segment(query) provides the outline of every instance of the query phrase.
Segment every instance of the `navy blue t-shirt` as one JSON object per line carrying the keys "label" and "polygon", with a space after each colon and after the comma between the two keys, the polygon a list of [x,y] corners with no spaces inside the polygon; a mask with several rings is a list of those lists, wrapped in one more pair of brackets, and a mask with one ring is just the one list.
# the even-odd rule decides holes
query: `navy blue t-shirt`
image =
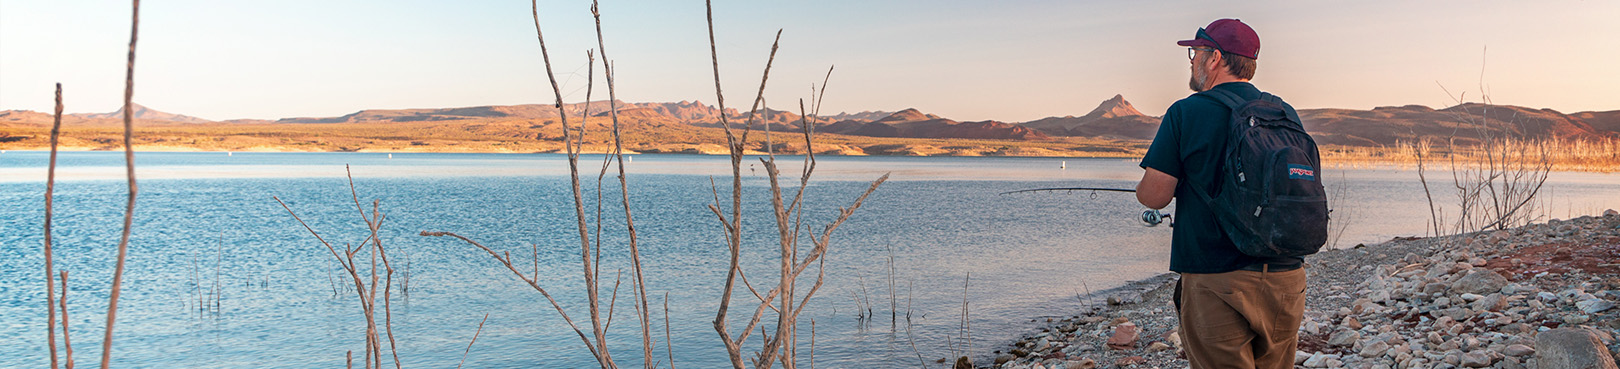
{"label": "navy blue t-shirt", "polygon": [[[1140,164],[1144,168],[1152,168],[1178,178],[1175,196],[1178,201],[1175,209],[1170,264],[1170,271],[1185,273],[1221,273],[1233,271],[1251,264],[1265,262],[1277,265],[1298,265],[1303,258],[1283,258],[1267,259],[1250,256],[1240,252],[1219,226],[1207,204],[1200,200],[1191,186],[1202,186],[1207,191],[1212,189],[1231,128],[1231,110],[1212,98],[1195,94],[1174,103],[1166,112],[1151,145]],[[1260,99],[1261,91],[1248,82],[1227,82],[1212,88],[1235,93],[1245,100]]]}

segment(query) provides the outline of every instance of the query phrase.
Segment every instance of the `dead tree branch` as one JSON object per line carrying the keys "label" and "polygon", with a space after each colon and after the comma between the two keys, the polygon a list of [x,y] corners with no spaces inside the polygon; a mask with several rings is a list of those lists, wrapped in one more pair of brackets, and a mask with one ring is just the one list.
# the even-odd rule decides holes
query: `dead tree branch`
{"label": "dead tree branch", "polygon": [[[55,87],[55,108],[54,119],[50,139],[51,149],[49,159],[44,203],[43,246],[44,268],[47,291],[47,330],[48,348],[50,352],[51,367],[54,369],[59,367],[55,334],[57,314],[55,304],[53,253],[52,246],[53,203],[54,183],[62,113],[63,107],[61,84],[57,83]],[[64,307],[63,315],[67,314]],[[67,323],[64,317],[63,324]]]}
{"label": "dead tree branch", "polygon": [[124,122],[124,143],[128,192],[126,209],[118,249],[117,260],[110,292],[107,316],[102,348],[101,368],[105,369],[110,366],[112,344],[122,280],[127,254],[128,245],[138,191],[136,179],[133,149],[133,113],[134,71],[138,33],[140,0],[132,0],[132,16],[129,51],[126,67],[126,81],[123,110]]}

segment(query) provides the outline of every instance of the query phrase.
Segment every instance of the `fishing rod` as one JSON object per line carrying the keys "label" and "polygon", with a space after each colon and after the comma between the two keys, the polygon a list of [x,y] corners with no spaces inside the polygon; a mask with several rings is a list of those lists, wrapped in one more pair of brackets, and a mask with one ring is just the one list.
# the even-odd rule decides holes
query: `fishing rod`
{"label": "fishing rod", "polygon": [[1042,188],[1019,190],[1000,193],[1003,195],[1030,192],[1065,191],[1065,192],[1082,191],[1092,191],[1094,195],[1097,191],[1118,192],[1129,192],[1133,193],[1137,190],[1131,189],[1095,187],[1059,187],[1055,188]]}
{"label": "fishing rod", "polygon": [[[1096,198],[1097,192],[1121,192],[1136,193],[1135,189],[1096,187],[1057,187],[1053,188],[1040,188],[1011,191],[1000,193],[1000,195],[1035,192],[1053,192],[1062,191],[1067,193],[1071,193],[1075,191],[1090,191],[1091,198]],[[1153,227],[1168,221],[1170,222],[1169,226],[1174,228],[1174,222],[1171,220],[1172,214],[1155,209],[1147,209],[1142,212],[1139,219],[1149,227]]]}

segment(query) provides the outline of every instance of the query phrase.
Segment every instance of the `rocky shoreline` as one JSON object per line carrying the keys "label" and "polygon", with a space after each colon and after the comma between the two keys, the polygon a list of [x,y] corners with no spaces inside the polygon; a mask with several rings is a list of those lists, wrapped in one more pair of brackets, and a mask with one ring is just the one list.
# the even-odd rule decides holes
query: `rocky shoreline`
{"label": "rocky shoreline", "polygon": [[[1499,369],[1616,368],[1614,357],[1620,355],[1620,213],[1611,209],[1603,215],[1551,221],[1512,229],[1430,238],[1399,238],[1383,243],[1322,252],[1307,258],[1309,281],[1306,310],[1295,368],[1409,369],[1495,368]],[[1183,368],[1188,366],[1175,330],[1178,323],[1171,298],[1175,275],[1165,274],[1101,294],[1097,305],[1061,319],[1048,319],[1044,327],[994,351],[994,363],[978,363],[980,367],[1016,369]]]}

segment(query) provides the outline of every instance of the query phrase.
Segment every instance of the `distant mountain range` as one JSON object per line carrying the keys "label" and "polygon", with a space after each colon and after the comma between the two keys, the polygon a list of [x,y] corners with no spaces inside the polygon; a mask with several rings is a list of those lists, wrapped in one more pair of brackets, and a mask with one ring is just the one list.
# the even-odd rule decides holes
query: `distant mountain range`
{"label": "distant mountain range", "polygon": [[923,113],[911,107],[872,121],[867,121],[860,119],[850,119],[839,121],[818,129],[820,132],[875,137],[944,138],[983,139],[1045,140],[1048,136],[1031,128],[997,121],[960,122],[944,118],[936,115]]}
{"label": "distant mountain range", "polygon": [[1489,105],[1468,103],[1437,110],[1419,105],[1375,108],[1371,110],[1325,109],[1306,109],[1299,112],[1307,130],[1321,143],[1360,146],[1388,145],[1398,140],[1410,140],[1416,137],[1443,138],[1455,137],[1462,141],[1471,141],[1482,130],[1501,136],[1573,139],[1620,139],[1620,111],[1588,112],[1565,114],[1549,109],[1535,109],[1505,105]]}
{"label": "distant mountain range", "polygon": [[[1503,105],[1463,104],[1438,110],[1418,105],[1357,110],[1345,109],[1306,109],[1298,111],[1306,127],[1321,144],[1364,146],[1388,145],[1418,137],[1473,137],[1481,130],[1524,137],[1554,137],[1566,139],[1620,139],[1620,110],[1566,114],[1552,110]],[[1130,140],[1150,140],[1155,134],[1161,118],[1143,114],[1118,94],[1081,116],[1050,117],[1022,123],[991,121],[961,122],[910,108],[895,112],[869,111],[836,114],[806,119],[795,113],[775,110],[761,111],[755,119],[756,129],[799,131],[803,121],[812,123],[817,132],[857,136],[947,139],[1047,140],[1057,137],[1087,137]],[[274,121],[254,120],[211,121],[184,115],[166,113],[135,105],[135,119],[190,124],[319,124],[498,120],[557,119],[557,108],[547,104],[518,105],[428,109],[378,109],[364,110],[338,117],[309,117],[285,118]],[[621,124],[660,127],[671,124],[719,128],[722,119],[739,128],[749,120],[747,114],[732,107],[722,111],[696,100],[668,103],[643,103],[615,102]],[[609,102],[565,104],[564,109],[572,120],[589,113],[591,122],[604,123],[608,116]],[[0,112],[0,123],[49,123],[50,114],[14,110]],[[70,122],[94,122],[122,118],[122,109],[108,114],[70,114]]]}
{"label": "distant mountain range", "polygon": [[[167,113],[151,109],[138,104],[133,104],[133,118],[138,120],[186,123],[214,123],[210,120],[184,115]],[[43,123],[49,123],[55,119],[52,114],[23,110],[0,111],[0,122]],[[68,114],[64,116],[64,123],[107,120],[121,120],[123,116],[123,109],[121,108],[113,112],[105,113],[82,113]]]}

